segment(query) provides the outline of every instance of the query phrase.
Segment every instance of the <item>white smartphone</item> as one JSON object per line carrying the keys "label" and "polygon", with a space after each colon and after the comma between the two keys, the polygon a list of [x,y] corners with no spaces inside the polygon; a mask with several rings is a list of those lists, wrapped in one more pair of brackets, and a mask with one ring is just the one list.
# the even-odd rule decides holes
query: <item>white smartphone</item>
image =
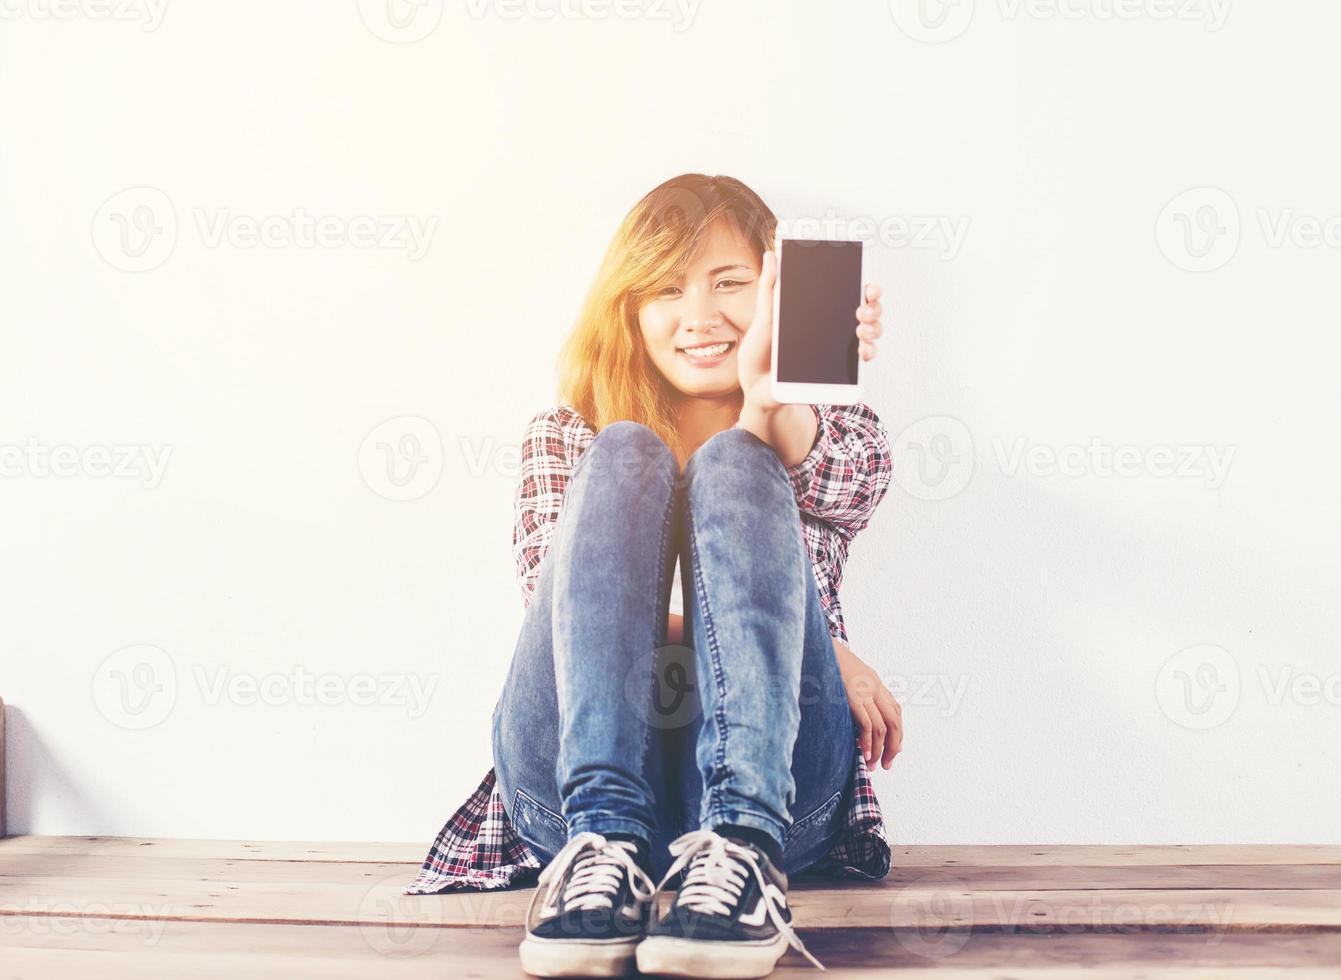
{"label": "white smartphone", "polygon": [[777,279],[774,295],[771,390],[774,400],[785,403],[853,404],[862,398],[862,362],[858,352],[856,308],[863,304],[864,241],[793,239],[778,237],[773,244],[777,261]]}

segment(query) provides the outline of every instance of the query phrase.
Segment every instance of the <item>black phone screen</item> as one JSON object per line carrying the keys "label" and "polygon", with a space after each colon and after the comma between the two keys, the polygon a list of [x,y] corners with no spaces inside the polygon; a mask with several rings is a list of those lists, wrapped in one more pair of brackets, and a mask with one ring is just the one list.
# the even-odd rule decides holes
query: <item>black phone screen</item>
{"label": "black phone screen", "polygon": [[858,346],[856,310],[861,303],[862,245],[861,241],[781,240],[777,373],[779,382],[858,384]]}

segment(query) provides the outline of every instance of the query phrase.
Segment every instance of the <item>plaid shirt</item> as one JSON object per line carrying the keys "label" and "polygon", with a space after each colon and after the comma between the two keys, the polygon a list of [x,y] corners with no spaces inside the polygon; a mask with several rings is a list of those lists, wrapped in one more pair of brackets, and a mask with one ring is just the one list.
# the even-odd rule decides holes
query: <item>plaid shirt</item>
{"label": "plaid shirt", "polygon": [[[830,633],[846,645],[848,640],[837,593],[852,538],[866,527],[887,490],[892,476],[889,440],[881,420],[868,406],[859,403],[852,405],[813,405],[817,420],[817,439],[805,459],[787,469],[800,512],[803,530]],[[440,830],[414,882],[405,889],[406,894],[427,894],[450,890],[492,890],[532,880],[542,865],[509,821],[492,767],[474,792]],[[562,404],[532,417],[522,445],[521,475],[516,496],[513,552],[524,605],[528,605],[550,543],[573,466],[596,434],[572,405]],[[864,758],[857,748],[855,786],[846,813],[844,833],[827,854],[806,872],[834,877],[884,878],[892,861],[881,812]]]}

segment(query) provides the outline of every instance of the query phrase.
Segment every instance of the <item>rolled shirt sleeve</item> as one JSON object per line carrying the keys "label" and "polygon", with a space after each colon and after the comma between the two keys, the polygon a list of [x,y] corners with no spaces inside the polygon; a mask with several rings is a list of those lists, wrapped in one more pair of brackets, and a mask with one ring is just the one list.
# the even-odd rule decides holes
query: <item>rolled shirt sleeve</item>
{"label": "rolled shirt sleeve", "polygon": [[817,417],[817,439],[806,457],[786,470],[800,510],[835,527],[849,540],[868,525],[888,489],[892,476],[889,439],[883,423],[869,407],[862,403],[850,405],[811,405]]}
{"label": "rolled shirt sleeve", "polygon": [[518,584],[522,592],[524,607],[528,606],[539,576],[540,565],[549,548],[573,466],[574,450],[571,441],[569,416],[561,409],[550,409],[535,415],[528,424],[522,441],[520,473],[514,496],[513,552]]}

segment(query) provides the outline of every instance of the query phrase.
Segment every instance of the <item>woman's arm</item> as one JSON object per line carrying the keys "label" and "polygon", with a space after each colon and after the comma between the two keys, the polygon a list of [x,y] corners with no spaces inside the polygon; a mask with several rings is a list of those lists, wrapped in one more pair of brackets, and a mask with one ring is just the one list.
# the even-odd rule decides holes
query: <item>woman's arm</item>
{"label": "woman's arm", "polygon": [[765,408],[746,402],[734,427],[746,429],[773,447],[781,462],[788,468],[799,465],[806,457],[816,442],[817,434],[817,416],[810,405],[773,403]]}
{"label": "woman's arm", "polygon": [[799,509],[834,526],[850,540],[869,523],[889,487],[893,472],[888,434],[878,416],[864,402],[851,405],[813,405],[817,426],[815,442],[809,453],[798,463],[787,468]]}
{"label": "woman's arm", "polygon": [[878,760],[887,770],[901,749],[903,734],[901,707],[876,673],[836,636],[832,641],[853,716],[858,727],[860,748],[868,766],[873,767]]}
{"label": "woman's arm", "polygon": [[[878,417],[867,405],[808,405],[776,402],[771,391],[773,292],[777,274],[777,255],[767,250],[762,257],[753,319],[739,345],[737,355],[738,377],[745,398],[735,428],[744,428],[774,448],[785,467],[800,510],[833,526],[849,540],[869,522],[892,477],[889,440]],[[870,362],[877,354],[876,340],[883,334],[881,288],[870,282],[863,287],[863,304],[855,309],[855,331],[860,359]]]}

